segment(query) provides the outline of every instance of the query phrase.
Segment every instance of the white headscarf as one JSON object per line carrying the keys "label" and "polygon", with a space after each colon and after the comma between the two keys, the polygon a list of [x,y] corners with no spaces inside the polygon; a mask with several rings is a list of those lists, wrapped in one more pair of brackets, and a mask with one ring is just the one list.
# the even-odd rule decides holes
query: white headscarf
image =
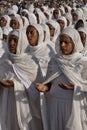
{"label": "white headscarf", "polygon": [[14,10],[10,9],[8,9],[7,12],[8,15],[12,15],[12,13],[15,17],[16,16],[16,12]]}
{"label": "white headscarf", "polygon": [[45,22],[47,19],[43,12],[38,8],[35,9],[35,10],[39,17],[39,24],[45,23]]}
{"label": "white headscarf", "polygon": [[20,16],[16,16],[14,17],[10,20],[14,20],[18,22],[20,26],[19,25],[19,29],[23,29],[23,22],[21,17]]}
{"label": "white headscarf", "polygon": [[87,7],[83,6],[85,7],[82,7],[83,12],[84,16],[84,19],[87,19]]}
{"label": "white headscarf", "polygon": [[[12,67],[13,71],[13,74],[8,73],[7,77],[13,80],[14,82],[14,92],[13,90],[15,97],[16,107],[17,115],[17,119],[19,128],[25,130],[29,130],[29,125],[32,119],[32,117],[30,109],[29,99],[29,95],[32,95],[30,90],[33,86],[32,82],[36,79],[38,68],[37,64],[33,60],[31,55],[26,55],[28,54],[24,53],[26,49],[28,42],[27,44],[27,39],[24,33],[19,30],[15,30],[10,33],[10,37],[11,35],[15,35],[19,37],[18,41],[17,52],[16,54],[9,53],[10,59],[11,60],[7,60],[7,64]],[[7,119],[6,117],[9,112],[9,108],[10,106],[8,103],[8,112],[7,110],[7,106],[5,106],[5,100],[4,102],[2,115],[3,113],[4,115],[2,124],[4,124],[4,128],[8,128],[7,123],[6,125]],[[7,90],[4,91],[3,100],[6,99],[7,99],[6,101],[7,103],[8,97]],[[40,114],[39,116],[36,110],[34,113],[34,115],[35,117],[40,118]],[[13,77],[17,76],[16,77],[16,78]],[[26,93],[27,90],[27,95]],[[9,119],[10,121],[10,118]]]}
{"label": "white headscarf", "polygon": [[29,45],[29,52],[35,57],[36,57],[37,60],[39,64],[41,71],[44,77],[46,74],[48,63],[50,59],[49,53],[49,49],[47,47],[46,43],[43,42],[44,38],[44,32],[42,26],[38,24],[31,24],[34,28],[35,26],[35,28],[38,32],[39,33],[39,37],[37,46],[33,46]]}
{"label": "white headscarf", "polygon": [[55,32],[53,37],[51,37],[52,42],[54,42],[55,43],[58,36],[59,36],[60,32],[60,27],[59,23],[53,20],[48,20],[50,21],[45,22],[50,24],[55,28]]}
{"label": "white headscarf", "polygon": [[3,32],[0,26],[0,41],[3,37]]}
{"label": "white headscarf", "polygon": [[[87,119],[86,115],[85,115],[87,111],[86,107],[87,101],[85,103],[84,99],[84,95],[85,96],[83,91],[87,91],[86,87],[87,85],[87,81],[84,81],[81,76],[82,66],[83,62],[87,62],[87,58],[83,57],[80,52],[83,48],[81,42],[82,41],[78,42],[79,38],[78,39],[78,34],[75,29],[69,28],[65,28],[67,29],[64,29],[62,33],[59,35],[67,35],[72,38],[73,41],[75,46],[73,53],[69,55],[62,55],[59,45],[60,44],[60,39],[58,39],[59,41],[56,45],[56,48],[58,45],[59,49],[56,51],[60,54],[55,57],[55,61],[59,64],[58,65],[56,69],[56,73],[52,75],[50,79],[48,79],[48,83],[49,82],[51,78],[51,82],[53,78],[59,76],[61,73],[65,73],[63,74],[68,78],[70,83],[74,85],[74,91],[73,95],[72,108],[71,115],[69,119],[69,120],[66,125],[67,129],[75,130],[79,129],[80,130],[87,129],[86,123]],[[44,84],[47,83],[47,82],[44,82]]]}
{"label": "white headscarf", "polygon": [[67,21],[65,17],[64,16],[60,16],[59,18],[58,16],[58,20],[64,21],[65,25],[64,28],[68,27],[67,26]]}
{"label": "white headscarf", "polygon": [[50,34],[49,27],[45,24],[41,24],[41,25],[43,28],[45,32],[45,40],[44,41],[47,46],[47,49],[48,47],[50,52],[49,53],[50,57],[53,57],[56,52],[55,51],[55,43],[50,40]]}
{"label": "white headscarf", "polygon": [[21,12],[26,12],[28,15],[29,22],[30,24],[35,23],[37,23],[36,17],[33,13],[28,11],[27,9],[24,9],[20,12],[23,13]]}
{"label": "white headscarf", "polygon": [[10,26],[10,22],[11,18],[7,15],[5,15],[1,16],[5,18],[7,22],[6,26],[9,27]]}
{"label": "white headscarf", "polygon": [[62,10],[63,14],[65,14],[65,10],[64,6],[61,5],[59,8],[59,10]]}
{"label": "white headscarf", "polygon": [[87,29],[84,27],[80,27],[79,29],[78,27],[78,32],[84,32],[86,35],[86,41],[85,46],[82,51],[83,55],[87,55]]}
{"label": "white headscarf", "polygon": [[2,28],[3,34],[8,35],[12,30],[13,29],[10,30],[9,28],[9,31],[7,27],[4,27]]}
{"label": "white headscarf", "polygon": [[66,19],[68,19],[70,23],[69,26],[70,27],[72,27],[72,17],[71,13],[65,13],[65,15],[64,15]]}
{"label": "white headscarf", "polygon": [[26,29],[29,24],[29,23],[28,19],[24,16],[22,16],[22,19],[24,19],[23,28],[26,32]]}
{"label": "white headscarf", "polygon": [[10,8],[13,10],[17,13],[18,11],[18,6],[16,5],[14,5]]}

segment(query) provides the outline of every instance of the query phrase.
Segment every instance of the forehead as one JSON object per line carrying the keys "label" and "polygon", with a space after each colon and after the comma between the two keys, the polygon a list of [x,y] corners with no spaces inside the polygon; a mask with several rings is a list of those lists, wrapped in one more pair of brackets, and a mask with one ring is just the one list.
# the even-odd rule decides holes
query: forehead
{"label": "forehead", "polygon": [[7,20],[3,17],[1,17],[0,20]]}
{"label": "forehead", "polygon": [[58,22],[64,24],[65,23],[64,20],[60,19],[58,19]]}
{"label": "forehead", "polygon": [[37,32],[37,30],[34,26],[30,25],[29,24],[28,31],[32,30],[32,31],[36,30]]}
{"label": "forehead", "polygon": [[13,38],[17,39],[20,38],[14,34],[13,34],[8,37],[11,39],[15,39]]}
{"label": "forehead", "polygon": [[61,34],[63,35],[60,35],[60,40],[72,41],[71,42],[73,41],[72,38],[65,34]]}
{"label": "forehead", "polygon": [[53,27],[52,24],[48,23],[46,24],[50,27]]}
{"label": "forehead", "polygon": [[79,31],[80,35],[86,37],[86,33],[81,31]]}
{"label": "forehead", "polygon": [[12,18],[11,23],[18,23],[20,22],[15,19],[13,19]]}

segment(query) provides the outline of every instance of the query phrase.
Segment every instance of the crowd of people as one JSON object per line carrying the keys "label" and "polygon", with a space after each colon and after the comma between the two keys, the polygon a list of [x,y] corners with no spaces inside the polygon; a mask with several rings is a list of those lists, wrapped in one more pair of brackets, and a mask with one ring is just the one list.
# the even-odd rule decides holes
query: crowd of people
{"label": "crowd of people", "polygon": [[87,67],[87,2],[84,0],[80,2],[76,2],[72,5],[68,0],[68,3],[62,2],[63,3],[53,2],[45,2],[41,3],[37,2],[25,3],[16,3],[11,5],[1,14],[0,19],[0,130],[87,130]]}

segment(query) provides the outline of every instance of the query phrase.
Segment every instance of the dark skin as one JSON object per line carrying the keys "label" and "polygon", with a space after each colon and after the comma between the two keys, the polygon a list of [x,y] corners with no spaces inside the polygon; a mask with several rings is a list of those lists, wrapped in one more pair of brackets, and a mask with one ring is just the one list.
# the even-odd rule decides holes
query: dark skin
{"label": "dark skin", "polygon": [[[16,50],[18,41],[18,37],[14,35],[11,35],[9,38],[8,48],[9,48],[10,53],[16,54]],[[11,80],[0,80],[0,86],[7,88],[14,87],[14,82]]]}
{"label": "dark skin", "polygon": [[13,87],[14,86],[14,82],[11,80],[4,80],[6,81],[0,80],[0,86],[7,88]]}
{"label": "dark skin", "polygon": [[[63,55],[67,55],[72,54],[72,53],[74,49],[74,44],[72,40],[69,36],[65,35],[61,35],[60,38],[60,47]],[[44,92],[48,91],[49,89],[50,91],[51,83],[50,84],[46,84],[44,85],[40,83],[36,83],[36,87],[39,91]],[[74,90],[74,86],[75,85],[71,84],[68,85],[64,83],[60,83],[57,85],[63,89],[68,90]]]}

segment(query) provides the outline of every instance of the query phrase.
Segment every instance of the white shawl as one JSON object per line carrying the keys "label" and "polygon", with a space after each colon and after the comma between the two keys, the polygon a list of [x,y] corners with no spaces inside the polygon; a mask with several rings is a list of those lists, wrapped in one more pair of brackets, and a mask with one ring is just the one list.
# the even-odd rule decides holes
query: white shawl
{"label": "white shawl", "polygon": [[[86,113],[87,113],[87,109],[86,106],[87,102],[85,100],[84,90],[85,91],[87,90],[86,86],[87,88],[87,81],[84,81],[81,76],[82,66],[82,65],[86,60],[87,62],[87,58],[83,57],[79,52],[83,49],[81,41],[81,39],[78,43],[79,38],[78,37],[78,33],[76,33],[76,30],[71,28],[66,28],[66,30],[65,28],[61,34],[65,34],[72,38],[73,42],[74,42],[75,46],[73,53],[70,55],[62,55],[59,45],[60,43],[59,38],[56,44],[56,48],[58,45],[57,53],[60,55],[56,55],[55,59],[55,63],[57,63],[57,66],[55,67],[56,73],[54,72],[50,78],[45,82],[42,84],[46,84],[46,83],[51,81],[56,78],[62,73],[64,73],[65,76],[69,79],[70,83],[74,85],[74,90],[72,106],[72,110],[70,118],[67,124],[65,125],[67,125],[67,129],[70,128],[68,129],[75,130],[84,130],[82,129],[86,130],[87,128],[86,124],[87,120]],[[82,108],[84,109],[81,109]]]}
{"label": "white shawl", "polygon": [[[16,30],[11,32],[9,37],[14,34],[15,35],[19,37],[17,49],[17,53],[15,54],[13,54],[9,53],[9,59],[4,62],[10,67],[10,71],[6,74],[6,79],[10,79],[14,81],[14,92],[16,105],[17,115],[18,125],[21,130],[29,130],[29,124],[32,118],[31,111],[30,112],[29,97],[30,92],[34,97],[36,93],[33,93],[32,89],[31,89],[33,85],[32,82],[36,79],[38,68],[37,64],[36,64],[32,58],[32,56],[23,53],[27,50],[26,49],[28,44],[27,43],[27,39],[23,32],[19,31],[21,30]],[[8,95],[9,89],[4,89],[3,100],[3,107],[2,118],[3,116],[2,123],[2,130],[7,130],[9,124],[8,124],[6,116],[8,115],[9,111],[9,104],[7,104],[7,101],[9,101],[4,99],[8,99]],[[38,118],[40,118],[40,115],[39,115],[36,110],[35,113],[37,115],[33,115],[36,116]],[[6,103],[8,106],[8,112],[7,110]],[[31,92],[32,90],[32,94]]]}

